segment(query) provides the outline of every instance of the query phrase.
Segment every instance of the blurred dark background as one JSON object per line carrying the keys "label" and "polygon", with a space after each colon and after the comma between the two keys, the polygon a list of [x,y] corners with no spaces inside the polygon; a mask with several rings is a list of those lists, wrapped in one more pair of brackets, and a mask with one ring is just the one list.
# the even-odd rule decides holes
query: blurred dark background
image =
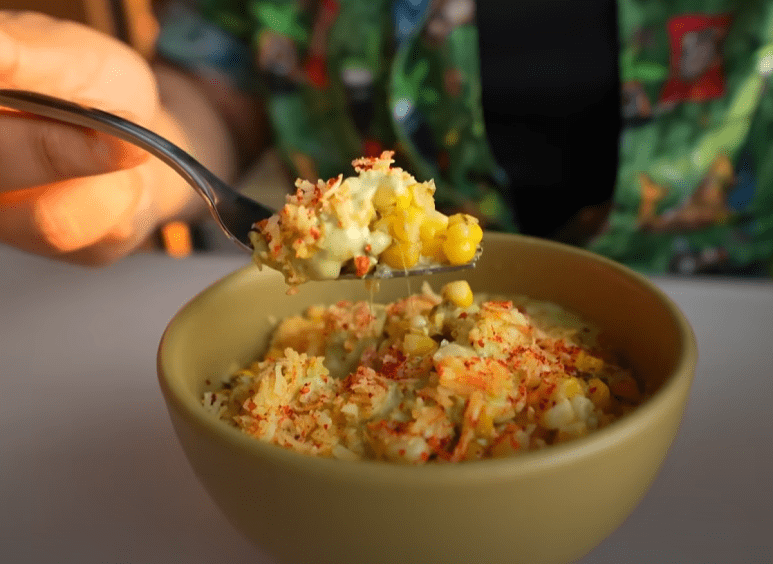
{"label": "blurred dark background", "polygon": [[[512,188],[509,196],[517,211],[520,230],[529,234],[573,240],[572,230],[561,230],[585,206],[600,206],[610,199],[616,175],[619,126],[618,48],[616,3],[611,0],[477,0],[477,19],[479,31],[484,114],[491,146],[498,160],[510,176]],[[126,41],[147,56],[151,56],[156,29],[152,13],[152,0],[0,0],[0,9],[29,9],[83,22]],[[219,239],[219,232],[209,236],[197,227],[192,234],[192,247],[203,250]]]}
{"label": "blurred dark background", "polygon": [[620,130],[617,21],[616,4],[611,0],[481,0],[476,4],[480,39],[483,103],[487,129],[494,153],[511,178],[514,201],[522,231],[534,235],[551,236],[584,206],[603,203],[610,198],[616,175],[618,140]]}

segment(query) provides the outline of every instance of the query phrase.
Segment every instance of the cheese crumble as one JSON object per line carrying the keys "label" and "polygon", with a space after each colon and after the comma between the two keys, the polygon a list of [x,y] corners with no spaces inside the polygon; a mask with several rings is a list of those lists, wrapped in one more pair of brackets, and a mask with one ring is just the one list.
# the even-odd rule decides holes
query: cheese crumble
{"label": "cheese crumble", "polygon": [[362,277],[378,268],[384,271],[392,269],[406,270],[418,266],[467,264],[475,258],[483,234],[476,218],[465,214],[445,215],[435,209],[433,181],[419,182],[409,173],[392,165],[393,151],[385,151],[379,158],[359,158],[352,163],[358,175],[346,178],[342,175],[314,183],[300,179],[296,181],[296,193],[288,195],[285,206],[271,217],[255,224],[250,234],[254,261],[260,266],[266,265],[282,272],[291,290],[306,281],[334,279],[345,273]]}
{"label": "cheese crumble", "polygon": [[386,305],[342,301],[330,306],[311,306],[304,315],[285,318],[277,327],[265,356],[232,376],[217,389],[204,393],[203,404],[213,414],[260,440],[312,455],[345,459],[372,459],[406,463],[451,462],[510,456],[582,437],[617,420],[645,398],[639,382],[609,351],[599,345],[598,330],[556,305],[521,298],[509,300],[469,299],[461,281],[446,285],[438,295],[425,283],[422,292]]}

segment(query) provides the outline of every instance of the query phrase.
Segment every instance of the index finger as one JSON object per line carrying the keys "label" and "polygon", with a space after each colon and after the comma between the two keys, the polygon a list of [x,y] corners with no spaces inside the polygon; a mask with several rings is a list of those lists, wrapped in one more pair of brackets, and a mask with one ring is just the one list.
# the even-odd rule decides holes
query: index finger
{"label": "index finger", "polygon": [[0,109],[0,191],[12,191],[78,177],[100,174],[134,166],[145,160],[149,156],[144,150],[111,136],[88,129],[26,114]]}

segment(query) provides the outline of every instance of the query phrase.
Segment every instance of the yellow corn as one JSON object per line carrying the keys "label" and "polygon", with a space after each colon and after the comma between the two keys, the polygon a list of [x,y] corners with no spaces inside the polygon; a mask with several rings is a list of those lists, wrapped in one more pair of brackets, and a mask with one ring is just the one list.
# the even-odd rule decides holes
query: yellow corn
{"label": "yellow corn", "polygon": [[571,398],[578,394],[582,392],[582,388],[580,383],[578,379],[574,377],[571,377],[563,381],[562,388],[565,398]]}
{"label": "yellow corn", "polygon": [[403,339],[403,352],[408,355],[422,356],[434,353],[438,349],[438,344],[434,339],[422,334],[406,333]]}
{"label": "yellow corn", "polygon": [[395,210],[404,210],[408,208],[411,204],[412,200],[412,196],[411,191],[407,189],[403,189],[402,191],[395,192]]}
{"label": "yellow corn", "polygon": [[422,183],[415,183],[409,187],[414,205],[423,209],[428,212],[435,209],[434,192],[435,194],[435,186],[433,181],[429,181]]}
{"label": "yellow corn", "polygon": [[419,259],[421,247],[419,244],[402,241],[397,240],[393,242],[380,256],[380,261],[392,268],[399,269],[406,269],[411,268],[416,265]]}
{"label": "yellow corn", "polygon": [[378,212],[385,213],[394,207],[395,201],[395,195],[393,189],[388,185],[385,184],[378,187],[375,192],[373,198],[373,204]]}
{"label": "yellow corn", "polygon": [[392,224],[395,219],[395,215],[385,215],[374,222],[374,223],[371,229],[373,231],[381,231],[388,234],[392,237]]}
{"label": "yellow corn", "polygon": [[477,221],[469,223],[469,233],[472,240],[476,245],[482,241],[483,235],[483,231],[479,224],[478,225]]}
{"label": "yellow corn", "polygon": [[466,308],[473,304],[474,298],[473,293],[467,281],[463,280],[460,280],[448,283],[442,288],[442,295],[444,299],[458,307]]}
{"label": "yellow corn", "polygon": [[582,372],[597,372],[601,370],[604,364],[602,359],[593,356],[581,350],[575,361],[575,367]]}
{"label": "yellow corn", "polygon": [[403,210],[408,208],[412,200],[412,195],[410,190],[406,189],[399,191],[395,191],[394,187],[387,184],[382,184],[376,190],[373,197],[373,206],[382,214],[386,214],[393,210]]}
{"label": "yellow corn", "polygon": [[471,238],[476,245],[482,240],[483,232],[480,226],[477,218],[467,214],[455,214],[449,217],[448,224],[448,237],[454,237]]}
{"label": "yellow corn", "polygon": [[482,238],[482,231],[477,223],[462,221],[451,222],[451,218],[449,218],[449,222],[445,237],[452,239],[468,239],[477,244],[480,241],[479,237]]}
{"label": "yellow corn", "polygon": [[450,216],[449,217],[449,221],[448,223],[449,227],[454,224],[459,223],[464,223],[467,216],[467,215],[462,213],[458,213]]}
{"label": "yellow corn", "polygon": [[610,405],[610,391],[608,386],[603,381],[598,378],[591,378],[588,382],[588,396],[589,398],[597,408],[604,410]]}
{"label": "yellow corn", "polygon": [[482,237],[482,231],[478,224],[476,219],[465,214],[455,214],[449,218],[448,227],[444,235],[446,240],[443,245],[443,249],[450,264],[455,265],[464,264],[471,261],[477,250],[477,246]]}
{"label": "yellow corn", "polygon": [[418,242],[420,237],[420,228],[426,216],[424,211],[414,206],[409,206],[407,209],[398,211],[393,215],[394,218],[391,224],[391,233],[397,240],[408,242]]}
{"label": "yellow corn", "polygon": [[441,237],[435,237],[434,239],[428,240],[422,240],[421,246],[422,246],[421,254],[439,263],[444,263],[448,261],[443,250],[444,239]]}
{"label": "yellow corn", "polygon": [[475,429],[478,436],[485,437],[494,437],[494,426],[493,419],[484,409],[480,413]]}
{"label": "yellow corn", "polygon": [[443,251],[451,265],[461,265],[470,262],[474,257],[478,247],[470,240],[463,240],[447,238],[443,243]]}
{"label": "yellow corn", "polygon": [[423,242],[434,240],[438,234],[443,233],[447,228],[449,219],[446,215],[436,210],[432,210],[427,212],[420,226],[420,237]]}

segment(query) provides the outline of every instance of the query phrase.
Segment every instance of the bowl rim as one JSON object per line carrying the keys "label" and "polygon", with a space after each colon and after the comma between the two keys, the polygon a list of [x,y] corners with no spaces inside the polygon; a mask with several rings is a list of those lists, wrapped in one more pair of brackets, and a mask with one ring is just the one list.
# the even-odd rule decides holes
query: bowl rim
{"label": "bowl rim", "polygon": [[157,376],[166,402],[208,438],[225,443],[231,448],[281,467],[285,467],[330,480],[403,484],[408,483],[425,485],[467,483],[533,475],[546,468],[553,468],[580,458],[586,458],[621,443],[652,421],[662,416],[662,405],[672,402],[683,386],[690,386],[694,377],[698,355],[695,334],[688,320],[673,300],[645,276],[620,263],[584,249],[539,238],[516,234],[486,233],[487,238],[519,238],[523,244],[545,246],[586,258],[614,271],[628,280],[656,296],[665,307],[677,329],[682,341],[677,364],[658,390],[646,402],[613,424],[579,439],[510,457],[469,461],[463,463],[412,465],[370,460],[348,461],[307,455],[279,446],[263,442],[215,418],[202,407],[199,399],[190,396],[183,388],[168,377],[165,367],[165,347],[175,330],[178,319],[195,303],[206,299],[212,293],[249,283],[253,277],[273,275],[273,272],[262,272],[250,263],[213,282],[186,302],[174,315],[163,332],[157,351]]}

